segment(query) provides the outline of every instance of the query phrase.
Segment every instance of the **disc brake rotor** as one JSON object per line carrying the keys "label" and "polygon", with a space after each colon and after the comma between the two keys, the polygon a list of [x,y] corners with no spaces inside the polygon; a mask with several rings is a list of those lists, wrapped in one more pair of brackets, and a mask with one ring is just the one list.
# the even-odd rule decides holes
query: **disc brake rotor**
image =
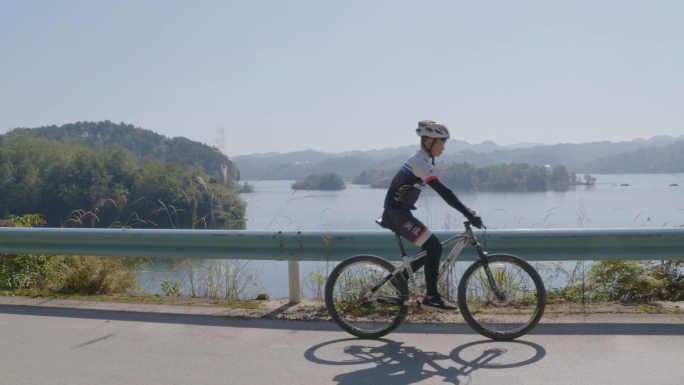
{"label": "disc brake rotor", "polygon": [[495,292],[492,290],[490,290],[489,295],[489,300],[492,305],[501,307],[503,306],[507,306],[512,302],[513,298],[513,294],[509,291],[511,290],[503,289],[499,291],[503,294],[504,298],[503,300],[499,299]]}

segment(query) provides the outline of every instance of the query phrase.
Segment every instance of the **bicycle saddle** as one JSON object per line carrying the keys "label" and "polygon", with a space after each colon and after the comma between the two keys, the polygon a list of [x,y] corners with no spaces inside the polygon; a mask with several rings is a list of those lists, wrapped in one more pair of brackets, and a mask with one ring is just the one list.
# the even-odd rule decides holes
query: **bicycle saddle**
{"label": "bicycle saddle", "polygon": [[376,220],[376,224],[377,224],[381,227],[390,230],[395,233],[397,233],[400,231],[390,222],[383,221],[382,217],[381,217],[377,219]]}

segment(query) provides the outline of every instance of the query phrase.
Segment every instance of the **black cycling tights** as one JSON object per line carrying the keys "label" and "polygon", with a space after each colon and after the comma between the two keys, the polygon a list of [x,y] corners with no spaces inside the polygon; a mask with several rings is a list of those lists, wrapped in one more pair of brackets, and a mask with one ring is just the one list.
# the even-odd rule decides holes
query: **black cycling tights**
{"label": "black cycling tights", "polygon": [[427,256],[411,263],[411,267],[414,273],[424,265],[425,265],[425,273],[427,294],[429,297],[438,293],[437,286],[437,282],[442,250],[442,245],[436,236],[433,233],[421,247],[423,251],[427,251]]}

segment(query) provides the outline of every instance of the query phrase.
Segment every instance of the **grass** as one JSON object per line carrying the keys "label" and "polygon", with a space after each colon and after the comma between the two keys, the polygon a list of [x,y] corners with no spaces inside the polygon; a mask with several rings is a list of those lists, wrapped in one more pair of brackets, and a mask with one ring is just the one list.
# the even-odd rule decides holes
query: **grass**
{"label": "grass", "polygon": [[217,302],[211,302],[212,305],[224,307],[237,308],[251,309],[255,309],[259,308],[260,304],[258,302],[250,301],[239,302],[233,301],[219,301]]}
{"label": "grass", "polygon": [[199,299],[195,299],[187,297],[169,297],[157,295],[141,294],[101,294],[89,295],[62,293],[46,292],[34,289],[18,289],[11,291],[0,291],[0,295],[5,296],[11,296],[73,300],[83,301],[104,302],[133,303],[159,304],[187,306],[208,306],[208,305],[232,308],[253,309],[258,309],[261,302],[253,301],[220,301]]}

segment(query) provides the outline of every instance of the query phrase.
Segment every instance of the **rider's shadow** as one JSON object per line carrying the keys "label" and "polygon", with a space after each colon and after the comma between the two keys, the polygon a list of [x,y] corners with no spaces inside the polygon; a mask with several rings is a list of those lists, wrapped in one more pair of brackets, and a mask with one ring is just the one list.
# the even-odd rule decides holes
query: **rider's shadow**
{"label": "rider's shadow", "polygon": [[[384,339],[376,340],[361,340],[352,338],[322,343],[307,350],[305,356],[309,361],[329,365],[345,365],[374,364],[374,367],[367,367],[335,376],[333,380],[342,385],[371,384],[385,383],[392,384],[412,384],[436,376],[441,377],[444,382],[455,384],[468,383],[471,373],[479,369],[498,369],[518,367],[534,363],[542,359],[546,353],[541,346],[528,342],[517,341],[503,343],[492,341],[479,341],[459,346],[448,355],[432,352],[426,352],[411,346],[404,346],[403,343]],[[527,349],[529,358],[518,362],[506,362],[506,355],[511,347]]]}

